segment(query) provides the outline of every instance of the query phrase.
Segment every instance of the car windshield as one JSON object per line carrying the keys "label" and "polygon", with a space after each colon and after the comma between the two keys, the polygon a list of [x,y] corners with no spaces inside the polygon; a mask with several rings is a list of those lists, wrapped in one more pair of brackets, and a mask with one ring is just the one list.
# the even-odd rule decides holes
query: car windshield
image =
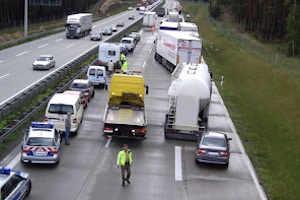
{"label": "car windshield", "polygon": [[71,88],[80,89],[87,89],[87,85],[82,83],[73,83],[71,87]]}
{"label": "car windshield", "polygon": [[49,113],[63,114],[67,114],[69,111],[72,115],[74,113],[73,108],[73,106],[72,105],[58,104],[51,104],[49,107]]}
{"label": "car windshield", "polygon": [[39,57],[38,56],[37,61],[47,61],[51,59],[48,57]]}
{"label": "car windshield", "polygon": [[214,147],[226,147],[226,144],[224,139],[222,138],[218,138],[204,137],[202,143],[202,145]]}
{"label": "car windshield", "polygon": [[126,44],[130,44],[132,42],[129,40],[122,40],[122,43]]}
{"label": "car windshield", "polygon": [[53,138],[48,138],[34,137],[30,137],[27,142],[26,145],[33,146],[55,146],[55,143]]}

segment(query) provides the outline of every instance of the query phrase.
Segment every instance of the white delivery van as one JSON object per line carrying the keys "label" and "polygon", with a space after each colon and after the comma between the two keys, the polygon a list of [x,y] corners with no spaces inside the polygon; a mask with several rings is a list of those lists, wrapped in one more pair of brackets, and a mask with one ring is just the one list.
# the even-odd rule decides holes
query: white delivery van
{"label": "white delivery van", "polygon": [[106,84],[106,67],[104,66],[100,66],[90,65],[87,71],[87,77],[89,81],[90,81],[92,85],[98,85],[103,87],[104,88]]}
{"label": "white delivery van", "polygon": [[123,37],[120,42],[121,44],[125,45],[130,53],[133,53],[133,51],[135,47],[135,43],[134,38],[130,37]]}
{"label": "white delivery van", "polygon": [[81,97],[80,95],[69,94],[59,93],[55,93],[48,103],[45,113],[45,119],[43,119],[47,122],[53,123],[58,131],[65,132],[65,119],[67,115],[68,112],[72,113],[71,114],[71,128],[70,132],[77,134],[77,131],[82,121],[83,113],[83,107]]}

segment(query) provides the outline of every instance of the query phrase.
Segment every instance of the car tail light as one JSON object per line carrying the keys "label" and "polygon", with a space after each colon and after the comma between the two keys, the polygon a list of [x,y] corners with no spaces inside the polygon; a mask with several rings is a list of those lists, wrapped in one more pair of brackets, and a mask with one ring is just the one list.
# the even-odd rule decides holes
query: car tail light
{"label": "car tail light", "polygon": [[30,151],[30,149],[24,149],[23,147],[22,152],[25,153],[29,153]]}
{"label": "car tail light", "polygon": [[77,118],[74,118],[73,121],[74,124],[78,123],[77,122]]}
{"label": "car tail light", "polygon": [[98,62],[99,65],[102,65],[103,63],[100,59]]}
{"label": "car tail light", "polygon": [[56,148],[52,150],[49,152],[52,154],[58,154],[58,150]]}
{"label": "car tail light", "polygon": [[103,129],[108,131],[113,129],[109,127],[106,127]]}
{"label": "car tail light", "polygon": [[89,90],[85,90],[84,92],[84,96],[89,96],[89,92],[91,92]]}
{"label": "car tail light", "polygon": [[45,123],[46,122],[48,122],[48,117],[46,115],[44,118]]}
{"label": "car tail light", "polygon": [[228,155],[229,155],[227,151],[223,152],[220,153],[221,157],[228,157]]}
{"label": "car tail light", "polygon": [[147,130],[146,129],[142,129],[138,131],[141,133],[144,134],[148,133],[147,132]]}
{"label": "car tail light", "polygon": [[197,154],[205,154],[206,152],[206,150],[199,148],[197,152]]}

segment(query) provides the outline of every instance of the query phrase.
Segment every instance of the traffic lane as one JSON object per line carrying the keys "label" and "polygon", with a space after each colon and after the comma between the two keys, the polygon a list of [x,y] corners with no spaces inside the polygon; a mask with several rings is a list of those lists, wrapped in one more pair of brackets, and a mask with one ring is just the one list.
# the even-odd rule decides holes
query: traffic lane
{"label": "traffic lane", "polygon": [[[259,199],[263,198],[256,183],[255,177],[251,168],[245,158],[247,156],[244,151],[236,131],[220,95],[214,83],[213,84],[209,116],[209,130],[214,130],[228,133],[229,138],[230,137],[234,139],[230,141],[231,147],[231,155],[229,167],[228,169],[224,169],[224,167],[216,165],[207,165],[195,164],[196,141],[192,141],[164,140],[165,143],[173,143],[174,146],[178,146],[182,148],[183,181],[187,186],[187,194],[191,199],[195,199],[199,197],[199,194],[205,194],[202,196],[212,199]],[[158,64],[153,63],[149,66],[147,65],[146,71],[150,74],[152,72],[152,76],[145,76],[148,77],[154,77],[153,72],[158,72],[155,70],[159,70],[159,75],[162,71],[159,69],[164,68]],[[167,75],[169,84],[164,85],[165,82],[157,81],[153,81],[150,83],[162,83],[163,87],[157,92],[154,94],[160,93],[167,98],[167,89],[170,83],[170,76]],[[227,183],[219,190],[224,192],[225,194],[215,192],[215,187],[211,187],[214,185],[222,185],[223,183]],[[154,117],[155,121],[159,123],[159,120],[164,119],[164,116],[159,115],[160,117]],[[204,181],[206,186],[200,193],[198,187],[203,184]],[[164,109],[160,107],[161,110],[168,110],[168,105]],[[163,130],[161,130],[159,135],[163,135]],[[162,100],[161,96],[158,96],[158,99]],[[165,102],[169,102],[165,98]],[[158,103],[154,103],[154,105],[158,105]],[[147,61],[148,65],[151,62]],[[149,121],[152,119],[149,116]]]}
{"label": "traffic lane", "polygon": [[[9,90],[7,87],[0,87],[0,95],[1,93],[0,102],[4,102],[30,85],[59,68],[88,50],[98,45],[97,43],[88,42],[89,40],[89,36],[78,39],[65,39],[65,32],[61,32],[47,37],[20,45],[0,51],[0,83],[9,86]],[[36,74],[32,69],[32,63],[36,57],[41,54],[52,54],[56,60],[56,67],[48,71],[36,71],[40,74]],[[95,25],[101,27],[115,23],[121,19],[122,19],[131,13],[136,11],[126,11],[126,12],[104,19],[95,23]],[[112,36],[103,38],[102,42],[110,38]],[[128,20],[128,25],[136,20],[129,22]],[[23,84],[19,84],[21,80]]]}
{"label": "traffic lane", "polygon": [[77,199],[80,192],[86,185],[90,178],[93,173],[95,165],[100,165],[100,161],[96,159],[98,156],[101,161],[106,142],[106,140],[102,134],[102,128],[103,124],[101,119],[104,112],[104,106],[107,101],[107,91],[99,89],[96,89],[94,98],[90,102],[84,112],[84,117],[76,137],[71,133],[70,140],[71,145],[67,146],[62,141],[62,151],[60,164],[56,166],[50,165],[23,165],[19,162],[16,168],[25,169],[32,176],[33,187],[32,191],[28,199],[40,200],[41,199],[47,200],[48,199],[61,199],[72,200]]}
{"label": "traffic lane", "polygon": [[261,199],[260,195],[256,187],[255,183],[251,174],[246,164],[243,159],[243,155],[238,151],[231,149],[231,154],[229,167],[227,168],[221,165],[206,164],[200,163],[195,163],[196,142],[185,142],[183,154],[183,160],[185,168],[184,178],[184,182],[186,182],[187,186],[188,193],[191,199],[195,199],[201,193],[201,199],[237,199],[246,200]]}

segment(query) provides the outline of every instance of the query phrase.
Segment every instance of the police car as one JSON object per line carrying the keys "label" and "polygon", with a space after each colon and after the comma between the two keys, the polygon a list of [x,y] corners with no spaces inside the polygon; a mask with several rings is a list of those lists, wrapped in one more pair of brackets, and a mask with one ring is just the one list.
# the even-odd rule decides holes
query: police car
{"label": "police car", "polygon": [[30,194],[31,188],[31,180],[29,174],[21,171],[16,170],[12,170],[12,169],[0,166],[0,188],[1,194],[0,199],[3,200],[18,200],[23,199]]}
{"label": "police car", "polygon": [[45,122],[32,122],[30,126],[29,130],[25,131],[25,133],[22,144],[21,149],[21,163],[37,163],[54,164],[58,164],[60,161],[61,139],[60,133],[55,129],[54,124]]}

